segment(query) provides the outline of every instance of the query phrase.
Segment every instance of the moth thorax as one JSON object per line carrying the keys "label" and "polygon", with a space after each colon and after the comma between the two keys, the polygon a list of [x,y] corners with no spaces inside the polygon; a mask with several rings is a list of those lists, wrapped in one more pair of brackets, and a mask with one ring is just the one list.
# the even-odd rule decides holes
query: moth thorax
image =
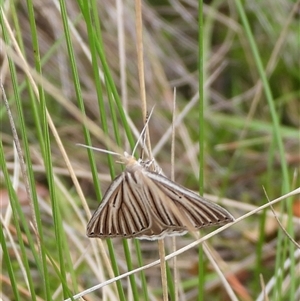
{"label": "moth thorax", "polygon": [[146,161],[139,160],[140,165],[142,166],[149,171],[150,171],[160,174],[162,173],[162,169],[159,166],[155,161],[156,160],[153,159],[149,160],[144,160]]}
{"label": "moth thorax", "polygon": [[139,163],[137,161],[134,157],[128,157],[130,158],[125,158],[124,163],[126,166],[127,167],[133,166]]}

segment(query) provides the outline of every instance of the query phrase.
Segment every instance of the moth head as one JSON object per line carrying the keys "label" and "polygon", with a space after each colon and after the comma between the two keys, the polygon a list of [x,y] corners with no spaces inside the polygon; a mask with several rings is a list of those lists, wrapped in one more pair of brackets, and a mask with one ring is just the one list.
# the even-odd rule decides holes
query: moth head
{"label": "moth head", "polygon": [[128,167],[136,165],[140,165],[133,155],[131,155],[126,152],[125,151],[123,156],[120,155],[120,161],[115,161],[118,163],[126,165],[126,167]]}

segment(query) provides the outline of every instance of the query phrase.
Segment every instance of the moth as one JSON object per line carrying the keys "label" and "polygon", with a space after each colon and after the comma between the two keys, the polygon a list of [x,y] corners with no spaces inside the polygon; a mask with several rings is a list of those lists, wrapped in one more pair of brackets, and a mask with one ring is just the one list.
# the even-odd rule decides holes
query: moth
{"label": "moth", "polygon": [[[226,210],[220,206],[207,200],[164,176],[161,169],[154,159],[149,160],[137,159],[125,152],[123,156],[116,153],[80,144],[81,146],[120,156],[121,161],[125,166],[125,170],[118,176],[113,181],[105,193],[101,203],[92,216],[87,225],[87,229],[86,233],[88,237],[95,237],[104,239],[117,237],[124,238],[133,238],[153,240],[164,238],[166,236],[174,236],[183,235],[189,231],[196,231],[207,226],[222,225],[234,221],[233,216]],[[140,140],[143,136],[148,125],[149,119],[153,111],[153,108],[150,114],[132,153],[134,154]]]}
{"label": "moth", "polygon": [[169,179],[161,174],[161,170],[154,166],[154,160],[141,161],[141,159],[137,160],[132,156],[125,153],[122,160],[126,167],[124,171],[117,177],[113,181],[105,193],[101,203],[88,223],[86,232],[88,237],[109,238],[119,237],[124,238],[133,238],[153,240],[164,238],[166,236],[173,236],[184,235],[188,230],[195,231],[208,226],[221,225],[234,221],[233,216],[226,210],[220,206],[207,200],[193,192]]}

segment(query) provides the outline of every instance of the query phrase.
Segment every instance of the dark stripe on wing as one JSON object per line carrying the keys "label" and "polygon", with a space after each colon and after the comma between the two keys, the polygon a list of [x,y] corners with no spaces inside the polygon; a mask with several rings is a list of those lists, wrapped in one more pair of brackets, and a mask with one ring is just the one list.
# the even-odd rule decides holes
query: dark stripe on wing
{"label": "dark stripe on wing", "polygon": [[[198,195],[163,176],[152,172],[146,171],[146,175],[155,185],[157,190],[161,192],[160,195],[166,196],[161,200],[162,206],[165,206],[164,212],[169,210],[168,219],[174,221],[180,219],[181,214],[191,222],[193,226],[197,229],[213,225],[219,225],[234,221],[234,218],[223,208],[214,203],[208,201]],[[174,213],[170,212],[171,205],[166,208],[166,202],[170,202],[179,210],[180,214],[178,215]],[[182,222],[177,223],[178,226],[182,226],[183,219]],[[165,218],[163,222],[166,222]]]}

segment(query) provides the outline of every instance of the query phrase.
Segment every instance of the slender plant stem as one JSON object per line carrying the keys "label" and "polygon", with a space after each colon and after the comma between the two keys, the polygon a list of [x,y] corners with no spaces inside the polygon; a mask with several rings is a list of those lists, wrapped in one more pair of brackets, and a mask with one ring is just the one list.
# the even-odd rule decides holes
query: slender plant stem
{"label": "slender plant stem", "polygon": [[165,252],[164,241],[163,239],[159,239],[158,241],[158,245],[160,258],[160,265],[162,284],[163,296],[163,300],[166,301],[168,301],[168,295],[167,276],[166,269]]}

